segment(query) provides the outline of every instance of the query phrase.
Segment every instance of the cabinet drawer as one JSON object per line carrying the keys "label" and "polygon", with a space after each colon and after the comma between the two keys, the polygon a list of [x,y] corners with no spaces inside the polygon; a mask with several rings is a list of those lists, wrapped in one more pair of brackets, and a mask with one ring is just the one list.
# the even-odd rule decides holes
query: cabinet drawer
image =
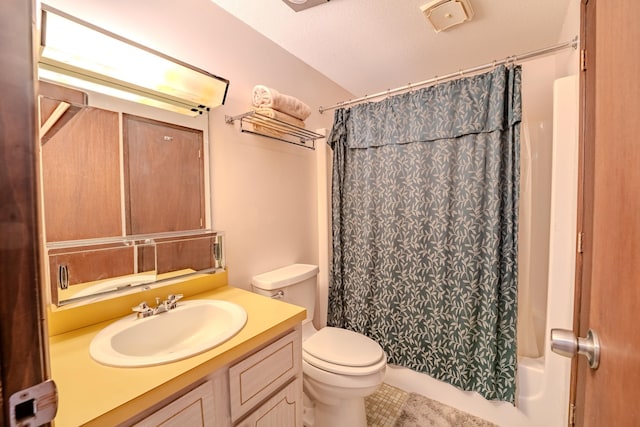
{"label": "cabinet drawer", "polygon": [[296,378],[284,388],[259,407],[246,418],[236,425],[238,427],[296,427],[302,425],[302,407],[303,403],[302,398],[302,378]]}
{"label": "cabinet drawer", "polygon": [[230,368],[229,372],[231,408],[231,416],[233,421],[237,420],[257,404],[268,397],[295,376],[301,372],[301,331],[297,329]]}
{"label": "cabinet drawer", "polygon": [[215,427],[216,423],[214,411],[214,404],[213,387],[211,381],[207,381],[193,390],[185,394],[169,404],[134,425],[134,427],[186,427],[184,426],[194,427],[198,426],[205,427]]}

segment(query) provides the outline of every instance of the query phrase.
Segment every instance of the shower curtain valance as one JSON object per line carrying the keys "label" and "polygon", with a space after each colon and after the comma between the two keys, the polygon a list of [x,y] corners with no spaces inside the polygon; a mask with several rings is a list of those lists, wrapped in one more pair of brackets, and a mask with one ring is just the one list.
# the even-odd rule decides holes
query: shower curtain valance
{"label": "shower curtain valance", "polygon": [[[512,95],[514,85],[520,85],[519,79],[520,74],[506,72],[506,66],[499,66],[492,72],[463,79],[456,80],[387,98],[381,101],[362,104],[348,110],[336,110],[336,121],[346,123],[346,129],[338,123],[334,124],[334,129],[341,129],[349,134],[349,138],[345,138],[348,148],[361,148],[417,142],[423,142],[460,137],[465,135],[505,130],[521,120],[521,105],[518,99],[514,99]],[[345,112],[351,119],[346,120],[339,111]],[[395,122],[400,126],[389,126]]]}

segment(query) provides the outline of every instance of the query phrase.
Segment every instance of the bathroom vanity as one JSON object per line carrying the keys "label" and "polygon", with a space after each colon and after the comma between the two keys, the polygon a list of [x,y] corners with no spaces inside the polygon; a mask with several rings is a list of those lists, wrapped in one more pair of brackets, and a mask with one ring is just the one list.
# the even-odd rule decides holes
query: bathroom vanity
{"label": "bathroom vanity", "polygon": [[[157,57],[167,68],[154,61],[153,72],[140,71],[154,51],[142,48],[143,63],[135,66],[128,55],[125,70],[130,67],[145,80],[131,82],[124,74],[102,75],[103,70],[84,70],[88,62],[68,68],[68,60],[47,57],[50,50],[77,53],[73,36],[54,48],[55,37],[42,37],[39,59],[38,106],[39,119],[38,170],[39,223],[44,299],[49,305],[47,320],[50,376],[57,386],[58,410],[53,424],[57,427],[88,425],[195,426],[302,426],[301,323],[307,314],[304,308],[228,286],[223,246],[224,233],[212,230],[209,128],[208,110],[224,103],[229,81],[158,53]],[[43,4],[42,11],[42,34],[52,34],[59,23],[112,38],[112,34]],[[94,352],[96,342],[111,350],[126,342],[129,360],[142,354],[153,362],[143,365],[114,365]],[[211,307],[238,305],[244,312],[238,333],[229,320]],[[129,335],[106,335],[105,328],[121,318]],[[108,86],[137,96],[121,99],[97,87],[106,82]],[[137,52],[140,47],[118,36],[115,44]],[[206,341],[221,330],[227,333],[222,341]],[[167,80],[151,85],[154,75],[168,76]],[[209,307],[206,315],[191,307]],[[159,359],[159,354],[170,355],[173,361]],[[143,317],[130,314],[133,306]],[[215,304],[192,300],[219,300]]]}
{"label": "bathroom vanity", "polygon": [[[39,103],[41,112],[40,164],[42,173],[44,285],[50,306],[47,318],[50,375],[57,386],[59,404],[54,426],[73,427],[82,425],[199,426],[302,426],[301,322],[305,319],[306,309],[228,286],[223,247],[223,233],[211,230],[208,161],[208,117],[185,118],[149,110],[92,93],[90,103],[83,92],[41,82]],[[240,305],[246,313],[246,323],[233,337],[210,349],[174,362],[155,363],[141,367],[118,367],[100,363],[90,355],[90,344],[99,333],[144,302],[166,301],[169,294],[184,294],[184,300],[221,300]],[[165,326],[153,327],[129,341],[153,356],[160,338],[178,353],[185,348],[183,342],[194,343],[196,334],[188,327],[178,337],[187,339],[176,344],[168,331],[176,325],[170,314],[157,314]],[[185,322],[189,324],[215,324],[213,318]]]}
{"label": "bathroom vanity", "polygon": [[[189,358],[161,365],[136,368],[121,368],[102,365],[90,357],[89,346],[94,336],[118,318],[83,325],[73,324],[71,318],[83,318],[85,323],[92,323],[88,317],[95,316],[96,307],[66,308],[58,312],[49,313],[51,377],[58,386],[59,406],[55,427],[84,425],[197,426],[248,426],[253,425],[302,426],[301,323],[307,313],[303,308],[227,286],[226,272],[203,279],[211,283],[211,289],[184,299],[214,299],[232,302],[243,307],[247,313],[247,323],[235,336],[218,346]],[[115,313],[125,308],[120,317],[126,315],[133,297],[141,299],[139,292],[122,300],[116,299],[104,302],[105,306],[97,311]]]}

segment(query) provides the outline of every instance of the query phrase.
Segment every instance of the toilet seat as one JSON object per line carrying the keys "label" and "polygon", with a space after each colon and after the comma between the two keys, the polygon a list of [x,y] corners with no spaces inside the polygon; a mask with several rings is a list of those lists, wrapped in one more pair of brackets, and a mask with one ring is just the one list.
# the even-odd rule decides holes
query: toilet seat
{"label": "toilet seat", "polygon": [[303,360],[311,365],[323,370],[337,374],[359,376],[369,375],[383,369],[386,365],[386,356],[379,344],[364,335],[345,329],[329,327],[325,327],[314,334],[303,342]]}

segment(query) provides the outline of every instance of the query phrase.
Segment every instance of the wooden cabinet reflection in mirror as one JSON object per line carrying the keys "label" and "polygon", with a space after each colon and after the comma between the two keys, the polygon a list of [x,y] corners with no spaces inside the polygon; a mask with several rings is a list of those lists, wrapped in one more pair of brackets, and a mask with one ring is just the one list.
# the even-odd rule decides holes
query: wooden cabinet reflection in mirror
{"label": "wooden cabinet reflection in mirror", "polygon": [[205,125],[195,128],[120,111],[113,111],[88,104],[86,93],[40,81],[40,154],[42,221],[48,273],[52,302],[57,304],[80,297],[84,298],[151,282],[173,275],[220,268],[220,235],[208,229],[205,189]]}

